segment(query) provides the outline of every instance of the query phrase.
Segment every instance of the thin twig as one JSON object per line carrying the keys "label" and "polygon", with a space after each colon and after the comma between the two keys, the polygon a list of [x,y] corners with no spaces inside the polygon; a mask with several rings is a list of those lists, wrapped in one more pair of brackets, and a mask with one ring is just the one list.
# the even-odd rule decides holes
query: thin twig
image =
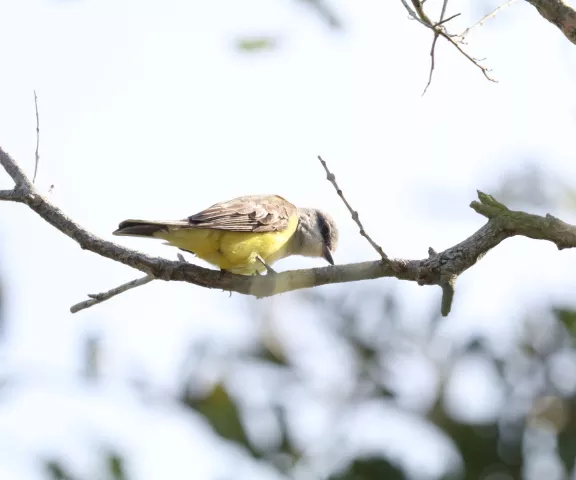
{"label": "thin twig", "polygon": [[419,0],[411,0],[417,14],[421,19],[429,25],[432,25],[433,23],[424,11],[423,4],[424,3]]}
{"label": "thin twig", "polygon": [[456,18],[461,15],[461,13],[457,13],[453,15],[438,22],[433,26],[437,27],[440,26],[446,23],[447,23],[455,18]]}
{"label": "thin twig", "polygon": [[[0,147],[0,163],[16,184],[14,191],[1,191],[7,201],[14,200],[25,204],[33,211],[55,228],[70,238],[83,249],[144,272],[148,277],[189,283],[203,287],[235,292],[260,298],[287,292],[330,284],[335,284],[389,277],[416,282],[420,285],[439,285],[445,290],[443,311],[447,311],[453,292],[449,291],[459,275],[474,265],[490,250],[506,239],[516,235],[553,242],[559,250],[576,247],[576,225],[570,225],[550,215],[544,217],[519,211],[512,211],[489,195],[478,191],[478,200],[471,203],[470,207],[488,219],[487,223],[465,240],[437,254],[430,248],[428,258],[417,260],[394,259],[393,264],[381,260],[309,269],[280,272],[275,275],[245,276],[203,268],[189,263],[153,257],[105,240],[94,235],[68,217],[57,207],[37,192],[15,160]],[[329,178],[339,191],[332,174],[325,167]],[[347,208],[354,213],[346,202]]]}
{"label": "thin twig", "polygon": [[492,71],[487,67],[484,66],[479,62],[482,61],[471,56],[465,51],[463,49],[457,42],[445,33],[440,34],[445,38],[467,58],[471,62],[478,68],[482,71],[486,79],[494,83],[498,83],[498,81],[490,76],[488,72]]}
{"label": "thin twig", "polygon": [[417,21],[428,28],[432,25],[428,23],[420,18],[416,13],[408,4],[406,0],[401,0],[401,1],[405,8],[408,12],[410,17],[411,18]]}
{"label": "thin twig", "polygon": [[444,20],[447,7],[448,0],[444,0],[441,12],[440,19],[437,25],[437,26],[441,24],[442,24],[443,20]]}
{"label": "thin twig", "polygon": [[131,281],[105,292],[97,294],[87,294],[91,299],[77,303],[70,308],[70,313],[75,313],[99,303],[103,302],[117,295],[126,291],[146,284],[154,280],[154,277],[150,275],[145,276]]}
{"label": "thin twig", "polygon": [[424,90],[423,91],[422,95],[423,97],[426,93],[428,89],[431,84],[433,73],[435,66],[435,48],[437,40],[439,36],[439,33],[435,33],[432,44],[430,53],[431,59],[431,63],[429,73],[429,77],[426,85]]}
{"label": "thin twig", "polygon": [[[432,76],[434,73],[435,62],[436,44],[441,30],[440,25],[445,24],[444,16],[446,13],[446,8],[448,5],[448,0],[444,0],[444,2],[442,5],[442,11],[440,14],[440,20],[434,26],[434,38],[432,41],[432,47],[430,50],[430,72],[428,75],[428,82],[421,95],[424,96],[428,90],[428,88],[432,82]],[[453,14],[446,22],[454,17]]]}
{"label": "thin twig", "polygon": [[[462,54],[480,70],[487,79],[492,82],[498,82],[488,74],[489,69],[481,64],[479,60],[469,55],[450,34],[445,31],[444,24],[448,21],[433,23],[425,13],[422,7],[423,3],[418,0],[412,0],[415,9],[412,9],[406,0],[400,0],[411,17],[416,20],[427,28],[431,29],[435,34],[444,38],[458,49],[461,54]],[[429,82],[424,92],[426,91],[431,80],[431,73],[429,76]],[[433,40],[433,47],[435,47],[435,43]],[[431,66],[431,72],[433,71],[433,67]],[[432,58],[432,64],[433,66],[434,61]]]}
{"label": "thin twig", "polygon": [[395,269],[398,267],[390,259],[379,245],[375,243],[365,230],[365,229],[359,218],[358,212],[354,210],[346,199],[342,191],[335,180],[335,176],[328,168],[326,163],[319,154],[317,158],[318,158],[326,172],[328,181],[330,181],[334,187],[337,193],[340,197],[351,214],[352,218],[358,226],[360,230],[360,234],[367,239],[370,244],[382,258],[383,262]]}
{"label": "thin twig", "polygon": [[508,1],[494,9],[494,10],[483,17],[475,24],[465,29],[463,33],[457,36],[462,41],[468,33],[474,28],[482,26],[486,21],[495,17],[499,11],[513,4],[517,0],[508,0]]}
{"label": "thin twig", "polygon": [[[447,6],[448,0],[444,0],[441,12],[440,19],[435,26],[434,31],[434,36],[431,48],[430,54],[431,58],[431,62],[428,81],[422,94],[423,97],[431,84],[433,74],[435,66],[435,49],[441,27],[440,27],[444,22],[444,18]],[[453,16],[449,18],[455,18]]]}
{"label": "thin twig", "polygon": [[39,135],[40,133],[39,124],[38,99],[35,89],[34,92],[35,107],[36,119],[36,140],[35,163],[35,167],[33,176],[32,183],[36,183],[35,182],[37,175],[40,157],[39,154]]}

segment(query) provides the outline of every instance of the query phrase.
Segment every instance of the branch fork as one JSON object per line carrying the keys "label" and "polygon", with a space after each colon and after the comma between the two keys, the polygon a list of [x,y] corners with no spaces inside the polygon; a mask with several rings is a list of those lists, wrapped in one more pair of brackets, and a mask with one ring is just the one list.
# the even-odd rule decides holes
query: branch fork
{"label": "branch fork", "polygon": [[68,217],[47,199],[38,193],[14,159],[0,147],[0,163],[15,182],[14,190],[0,191],[0,200],[23,203],[53,226],[76,242],[80,247],[144,272],[145,276],[115,288],[107,292],[89,295],[89,299],[71,307],[73,313],[102,302],[133,288],[144,285],[155,279],[171,281],[181,281],[207,288],[214,288],[254,296],[259,298],[322,285],[390,277],[416,282],[421,285],[439,285],[443,291],[441,313],[445,316],[450,312],[458,276],[472,266],[488,252],[506,238],[516,235],[522,235],[530,238],[552,241],[560,249],[576,247],[576,226],[564,222],[551,215],[540,216],[518,211],[512,211],[493,197],[478,191],[478,201],[471,202],[470,207],[489,220],[476,232],[462,242],[441,252],[429,248],[427,258],[419,260],[390,259],[383,250],[365,231],[356,212],[347,201],[324,161],[320,159],[327,172],[328,179],[334,186],[363,234],[380,256],[380,260],[310,269],[288,271],[266,276],[244,276],[208,269],[184,262],[153,257],[102,239],[87,231]]}

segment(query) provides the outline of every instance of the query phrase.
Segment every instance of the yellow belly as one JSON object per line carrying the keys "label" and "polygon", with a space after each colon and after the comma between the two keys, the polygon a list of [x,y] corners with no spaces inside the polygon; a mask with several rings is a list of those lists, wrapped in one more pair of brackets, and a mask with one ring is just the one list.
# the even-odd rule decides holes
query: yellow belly
{"label": "yellow belly", "polygon": [[165,240],[171,245],[192,252],[202,259],[224,270],[239,274],[249,275],[265,271],[265,267],[256,259],[258,255],[269,265],[282,258],[287,254],[286,246],[296,229],[299,219],[295,216],[290,222],[288,228],[280,232],[255,233],[251,232],[237,232],[222,230],[191,228],[182,228],[169,231],[157,232],[154,236]]}

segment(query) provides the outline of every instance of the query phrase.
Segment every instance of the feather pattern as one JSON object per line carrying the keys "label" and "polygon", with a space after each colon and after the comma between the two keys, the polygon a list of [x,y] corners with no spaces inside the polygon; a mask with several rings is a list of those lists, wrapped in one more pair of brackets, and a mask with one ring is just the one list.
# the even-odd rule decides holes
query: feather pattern
{"label": "feather pattern", "polygon": [[250,195],[236,198],[232,200],[215,204],[196,214],[188,217],[189,228],[204,228],[243,232],[272,232],[285,230],[288,226],[291,217],[297,214],[297,208],[283,197],[276,195]]}

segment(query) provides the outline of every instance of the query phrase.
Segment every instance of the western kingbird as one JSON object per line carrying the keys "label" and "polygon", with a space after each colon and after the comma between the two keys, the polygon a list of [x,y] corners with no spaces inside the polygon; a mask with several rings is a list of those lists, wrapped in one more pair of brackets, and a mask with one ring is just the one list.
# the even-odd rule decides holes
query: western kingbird
{"label": "western kingbird", "polygon": [[166,243],[193,254],[223,270],[238,274],[251,275],[263,272],[276,261],[291,255],[325,258],[330,264],[334,264],[332,254],[336,249],[338,241],[338,230],[334,221],[328,214],[316,209],[296,207],[281,196],[275,195],[250,195],[236,198],[225,202],[217,203],[202,211],[183,220],[167,221],[125,220],[113,234],[123,236],[150,237],[164,239]]}

